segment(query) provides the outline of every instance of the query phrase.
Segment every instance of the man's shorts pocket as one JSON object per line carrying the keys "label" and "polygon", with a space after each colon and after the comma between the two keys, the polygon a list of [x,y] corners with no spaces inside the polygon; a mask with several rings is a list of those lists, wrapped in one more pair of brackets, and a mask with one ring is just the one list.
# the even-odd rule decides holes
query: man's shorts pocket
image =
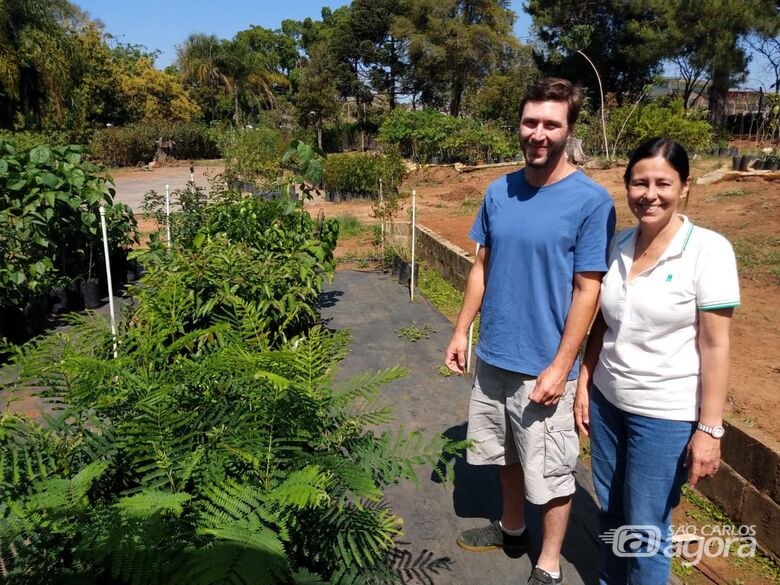
{"label": "man's shorts pocket", "polygon": [[552,417],[544,420],[544,446],[545,450],[544,471],[544,477],[561,476],[571,474],[575,468],[579,452],[579,444],[577,432],[575,428],[573,413],[565,416]]}

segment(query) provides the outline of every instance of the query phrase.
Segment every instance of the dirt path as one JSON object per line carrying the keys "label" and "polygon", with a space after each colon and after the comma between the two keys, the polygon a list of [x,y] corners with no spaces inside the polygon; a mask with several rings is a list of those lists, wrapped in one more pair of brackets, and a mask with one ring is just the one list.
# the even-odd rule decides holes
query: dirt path
{"label": "dirt path", "polygon": [[[732,339],[732,369],[728,408],[732,417],[743,424],[760,429],[780,440],[780,375],[780,217],[780,182],[753,177],[739,179],[705,186],[693,185],[689,204],[684,211],[694,223],[720,232],[734,244],[739,259],[742,303],[735,315]],[[458,173],[451,167],[440,166],[413,172],[403,187],[406,192],[416,188],[419,222],[471,253],[475,247],[467,235],[487,185],[496,178],[514,169],[510,167],[489,169],[472,173]],[[616,203],[619,229],[634,224],[626,203],[622,175],[624,168],[616,167],[605,170],[588,170],[587,174],[608,189]],[[309,207],[314,214],[321,210],[328,216],[351,215],[367,222],[373,222],[369,203],[355,202],[336,204],[318,202]],[[694,162],[694,178],[717,168],[720,161],[706,160]],[[365,240],[355,244],[348,242],[336,252],[365,250]],[[398,218],[407,219],[409,203],[406,199]]]}

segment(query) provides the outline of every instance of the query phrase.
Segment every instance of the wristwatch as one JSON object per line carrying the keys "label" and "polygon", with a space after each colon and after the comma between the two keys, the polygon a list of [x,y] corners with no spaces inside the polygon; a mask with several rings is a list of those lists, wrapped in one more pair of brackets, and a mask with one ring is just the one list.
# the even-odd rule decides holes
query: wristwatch
{"label": "wristwatch", "polygon": [[724,427],[719,425],[713,426],[709,426],[702,423],[698,421],[697,429],[709,434],[716,439],[720,439],[724,436],[725,432]]}

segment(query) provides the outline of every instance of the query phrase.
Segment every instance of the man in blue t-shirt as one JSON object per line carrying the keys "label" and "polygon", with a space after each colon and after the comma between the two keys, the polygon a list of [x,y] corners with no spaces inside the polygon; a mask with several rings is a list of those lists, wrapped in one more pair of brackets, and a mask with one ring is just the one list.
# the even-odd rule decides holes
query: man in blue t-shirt
{"label": "man in blue t-shirt", "polygon": [[528,582],[534,585],[556,585],[563,582],[559,558],[575,488],[573,472],[580,449],[572,411],[578,370],[577,355],[596,309],[602,275],[606,271],[607,247],[615,225],[614,205],[608,192],[567,162],[565,144],[571,134],[581,106],[581,91],[566,80],[548,78],[530,88],[520,107],[520,139],[526,162],[526,168],[498,179],[490,185],[469,236],[481,246],[468,279],[464,303],[444,360],[452,371],[463,374],[468,328],[481,310],[475,379],[470,402],[468,437],[476,442],[466,457],[471,464],[499,464],[503,506],[502,518],[487,526],[464,531],[457,540],[464,550],[527,549],[529,539],[525,530],[524,500],[542,506],[542,550]]}

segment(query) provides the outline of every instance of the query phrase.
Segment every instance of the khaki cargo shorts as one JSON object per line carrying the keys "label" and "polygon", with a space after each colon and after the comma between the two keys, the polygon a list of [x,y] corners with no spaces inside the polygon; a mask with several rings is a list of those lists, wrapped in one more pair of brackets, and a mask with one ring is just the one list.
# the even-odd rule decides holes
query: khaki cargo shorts
{"label": "khaki cargo shorts", "polygon": [[526,499],[533,504],[542,505],[553,499],[573,494],[575,490],[574,470],[579,452],[579,443],[573,413],[576,381],[567,382],[564,394],[557,405],[545,406],[530,402],[529,396],[533,391],[537,378],[491,366],[478,358],[470,402],[467,438],[477,443],[467,453],[467,462],[476,465],[508,465],[520,462],[524,471]]}

